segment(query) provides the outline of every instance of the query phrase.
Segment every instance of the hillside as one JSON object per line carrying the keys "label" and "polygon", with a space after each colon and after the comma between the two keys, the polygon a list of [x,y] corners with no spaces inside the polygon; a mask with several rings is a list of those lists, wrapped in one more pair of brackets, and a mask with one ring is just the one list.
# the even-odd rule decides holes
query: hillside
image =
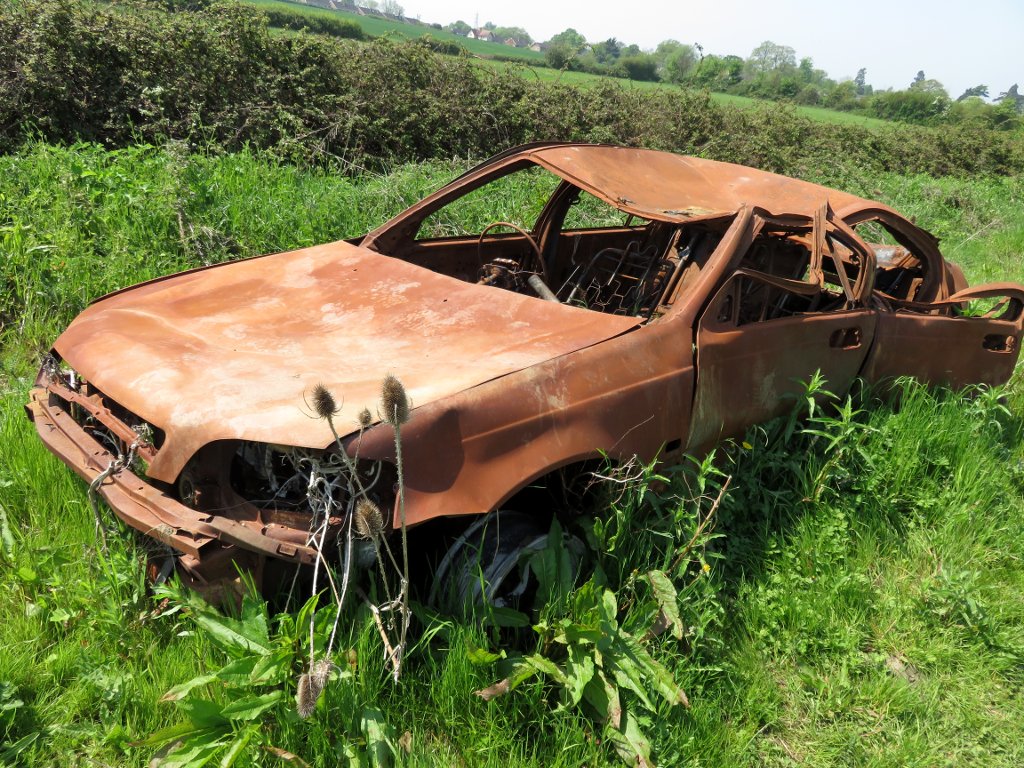
{"label": "hillside", "polygon": [[361,14],[342,9],[326,9],[319,5],[287,0],[243,0],[249,4],[267,9],[278,8],[299,12],[313,16],[324,15],[349,21],[358,24],[368,36],[402,40],[414,40],[427,36],[439,42],[459,45],[474,56],[489,58],[502,57],[537,64],[544,64],[544,54],[524,48],[513,47],[502,44],[469,39],[426,24],[416,23],[367,14]]}

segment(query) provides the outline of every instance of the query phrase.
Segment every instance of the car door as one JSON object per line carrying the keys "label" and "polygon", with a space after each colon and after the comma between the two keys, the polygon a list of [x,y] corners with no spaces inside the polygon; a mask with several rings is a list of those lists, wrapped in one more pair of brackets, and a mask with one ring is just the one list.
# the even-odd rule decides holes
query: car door
{"label": "car door", "polygon": [[820,371],[830,392],[845,394],[864,364],[875,333],[876,315],[864,301],[870,291],[873,260],[869,250],[834,227],[823,210],[811,221],[799,223],[762,220],[750,248],[724,280],[699,318],[695,329],[697,381],[688,448],[697,452],[721,440],[740,435],[750,426],[788,411],[803,391],[806,383]]}
{"label": "car door", "polygon": [[[875,341],[862,375],[866,382],[877,384],[898,376],[912,376],[925,383],[960,388],[970,383],[1003,384],[1011,377],[1019,354],[1024,320],[1024,291],[1015,284],[990,284],[965,289],[944,300],[930,302],[888,301],[880,302]],[[980,309],[971,303],[987,305]]]}
{"label": "car door", "polygon": [[878,312],[875,339],[861,376],[868,382],[877,385],[899,376],[912,376],[928,384],[958,387],[977,382],[993,385],[1006,382],[1013,371],[1020,349],[1024,298],[1019,285],[997,284],[967,287],[959,268],[944,261],[933,237],[885,208],[870,207],[846,213],[842,218],[872,249],[877,259],[873,303]]}

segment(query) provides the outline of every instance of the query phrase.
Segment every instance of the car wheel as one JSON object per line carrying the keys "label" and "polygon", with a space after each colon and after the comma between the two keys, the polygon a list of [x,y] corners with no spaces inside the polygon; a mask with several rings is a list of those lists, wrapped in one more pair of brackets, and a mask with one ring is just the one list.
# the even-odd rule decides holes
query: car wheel
{"label": "car wheel", "polygon": [[540,524],[534,516],[511,510],[497,510],[475,520],[448,548],[435,571],[430,597],[430,603],[453,613],[466,612],[485,605],[523,609],[527,607],[533,586],[527,561],[530,555],[543,549],[547,543],[547,527]]}

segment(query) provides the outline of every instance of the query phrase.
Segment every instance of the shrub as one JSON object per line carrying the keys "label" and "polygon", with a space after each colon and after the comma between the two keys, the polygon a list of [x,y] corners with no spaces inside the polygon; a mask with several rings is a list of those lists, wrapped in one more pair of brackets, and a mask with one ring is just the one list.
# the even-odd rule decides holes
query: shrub
{"label": "shrub", "polygon": [[692,153],[798,175],[829,171],[844,163],[871,171],[925,172],[931,174],[1014,174],[1024,170],[1024,141],[1019,132],[977,129],[936,131],[897,125],[879,130],[814,122],[781,105],[743,111],[715,104],[704,92],[624,88],[612,82],[588,89],[526,79],[514,70],[496,71],[478,66],[467,57],[440,56],[423,43],[358,42],[319,35],[281,36],[269,32],[267,15],[247,6],[224,2],[170,14],[139,3],[88,6],[49,0],[26,0],[0,9],[0,113],[0,151],[12,151],[30,134],[54,142],[95,141],[111,147],[176,139],[233,150],[249,144],[304,162],[340,159],[353,168],[432,158],[481,157],[519,143],[537,140],[605,141]]}

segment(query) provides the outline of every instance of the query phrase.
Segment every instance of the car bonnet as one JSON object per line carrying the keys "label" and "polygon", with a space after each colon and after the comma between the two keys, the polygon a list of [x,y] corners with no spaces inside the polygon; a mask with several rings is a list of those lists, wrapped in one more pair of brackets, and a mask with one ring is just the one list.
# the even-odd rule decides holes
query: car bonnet
{"label": "car bonnet", "polygon": [[341,408],[334,421],[342,435],[355,430],[358,413],[365,407],[375,414],[382,377],[391,372],[405,384],[413,408],[626,332],[640,324],[639,318],[611,316],[461,281],[341,241],[177,275],[114,294],[88,307],[55,342],[56,352],[83,377],[116,402],[165,432],[166,437],[147,473],[155,479],[173,481],[189,458],[203,445],[222,438],[314,447],[328,446],[332,438],[327,424],[313,415],[308,396],[319,382],[330,389]]}

